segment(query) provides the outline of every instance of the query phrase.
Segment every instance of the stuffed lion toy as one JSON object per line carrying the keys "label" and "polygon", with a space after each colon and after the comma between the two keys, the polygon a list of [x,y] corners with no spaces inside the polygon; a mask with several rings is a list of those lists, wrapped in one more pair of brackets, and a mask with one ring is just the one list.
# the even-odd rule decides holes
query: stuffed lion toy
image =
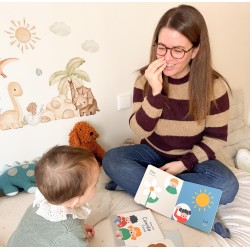
{"label": "stuffed lion toy", "polygon": [[98,162],[101,164],[105,151],[96,141],[96,140],[99,136],[98,132],[88,123],[86,122],[79,122],[74,125],[74,126],[69,135],[69,144],[70,146],[79,147],[83,148],[93,153]]}

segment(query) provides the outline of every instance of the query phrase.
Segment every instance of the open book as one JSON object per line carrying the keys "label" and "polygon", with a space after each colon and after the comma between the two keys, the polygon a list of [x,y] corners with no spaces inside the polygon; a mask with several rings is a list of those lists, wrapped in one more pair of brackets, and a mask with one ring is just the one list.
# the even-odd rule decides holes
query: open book
{"label": "open book", "polygon": [[143,178],[135,196],[134,200],[138,203],[176,221],[195,228],[205,232],[210,232],[212,228],[214,220],[218,207],[222,192],[220,189],[218,189],[185,181],[184,181],[166,172],[151,165],[150,164],[147,168]]}
{"label": "open book", "polygon": [[125,213],[112,215],[110,217],[112,228],[114,233],[115,245],[118,246],[147,246],[151,244],[163,244],[167,246],[175,246],[171,240],[164,239],[164,236],[155,220],[155,219],[150,209],[145,209],[147,210],[142,210]]}

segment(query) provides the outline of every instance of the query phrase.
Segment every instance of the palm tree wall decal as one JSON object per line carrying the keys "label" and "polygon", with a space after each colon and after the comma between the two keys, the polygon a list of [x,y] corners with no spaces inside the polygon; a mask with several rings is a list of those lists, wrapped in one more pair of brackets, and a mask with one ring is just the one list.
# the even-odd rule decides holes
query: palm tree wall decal
{"label": "palm tree wall decal", "polygon": [[84,86],[84,82],[90,82],[90,79],[87,73],[79,68],[85,61],[85,60],[79,57],[75,57],[75,58],[70,59],[66,66],[66,69],[57,71],[52,74],[49,80],[49,85],[51,86],[57,83],[59,83],[57,87],[60,95],[63,95],[67,96],[68,92],[69,87],[70,88],[71,94],[72,102],[76,107],[77,109],[76,102],[76,88],[80,88],[80,87]]}

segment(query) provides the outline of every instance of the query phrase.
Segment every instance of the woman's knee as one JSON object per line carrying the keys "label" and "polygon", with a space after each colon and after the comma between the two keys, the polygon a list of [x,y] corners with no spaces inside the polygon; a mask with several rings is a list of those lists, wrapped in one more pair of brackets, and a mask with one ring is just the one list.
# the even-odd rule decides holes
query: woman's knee
{"label": "woman's knee", "polygon": [[117,161],[121,162],[121,161],[125,156],[126,150],[121,147],[116,147],[118,148],[114,148],[107,151],[106,152],[103,157],[102,161],[102,165],[104,170],[107,174],[108,170],[110,170],[114,168],[116,169],[120,167],[118,166],[121,164],[117,164]]}
{"label": "woman's knee", "polygon": [[231,203],[234,199],[239,189],[239,184],[238,180],[232,171],[226,166],[222,163],[218,161],[217,162],[217,167],[220,169],[216,170],[220,173],[221,184],[222,194],[221,202],[219,203],[224,204]]}
{"label": "woman's knee", "polygon": [[111,149],[105,152],[105,153],[102,160],[102,166],[105,171],[108,166],[109,168],[109,166],[112,162],[113,156],[115,153],[113,152],[117,149],[115,148],[113,149]]}
{"label": "woman's knee", "polygon": [[112,159],[115,160],[113,159],[121,158],[123,157],[125,149],[122,148],[124,147],[116,147],[118,148],[114,148],[107,151],[104,155],[103,159],[104,161],[108,161]]}
{"label": "woman's knee", "polygon": [[239,188],[239,183],[237,178],[232,174],[231,178],[227,178],[227,180],[226,180],[222,191],[222,195],[221,202],[219,203],[226,205],[224,204],[230,203],[234,200],[236,195],[237,195]]}

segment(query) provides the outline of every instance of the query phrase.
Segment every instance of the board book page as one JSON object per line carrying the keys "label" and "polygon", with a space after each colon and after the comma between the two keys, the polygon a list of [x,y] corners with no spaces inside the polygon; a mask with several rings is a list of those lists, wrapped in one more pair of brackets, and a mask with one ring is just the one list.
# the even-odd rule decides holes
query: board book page
{"label": "board book page", "polygon": [[151,165],[150,164],[147,168],[143,178],[135,196],[134,200],[138,203],[176,221],[195,228],[205,232],[210,232],[212,228],[214,220],[218,207],[222,192],[220,189],[210,187],[181,180],[175,176],[168,173]]}
{"label": "board book page", "polygon": [[[110,216],[110,219],[114,235],[115,245],[118,246],[145,246],[152,243],[156,244],[156,242],[160,242],[164,240],[164,236],[159,227],[150,209],[141,210],[127,213],[115,214]],[[174,245],[170,240],[168,243]]]}

